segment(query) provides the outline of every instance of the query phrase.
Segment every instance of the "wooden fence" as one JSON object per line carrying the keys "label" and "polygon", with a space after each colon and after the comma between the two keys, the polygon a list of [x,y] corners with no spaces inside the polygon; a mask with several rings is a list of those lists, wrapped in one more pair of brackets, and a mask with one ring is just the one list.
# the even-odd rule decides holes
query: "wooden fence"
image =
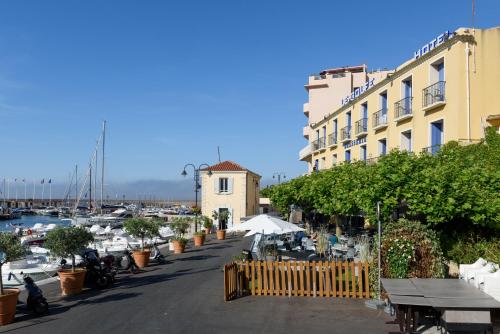
{"label": "wooden fence", "polygon": [[368,263],[341,262],[289,261],[270,262],[266,261],[247,261],[240,263],[232,263],[224,266],[224,299],[227,301],[243,295],[264,296],[300,296],[323,297],[354,298],[370,298],[368,272]]}

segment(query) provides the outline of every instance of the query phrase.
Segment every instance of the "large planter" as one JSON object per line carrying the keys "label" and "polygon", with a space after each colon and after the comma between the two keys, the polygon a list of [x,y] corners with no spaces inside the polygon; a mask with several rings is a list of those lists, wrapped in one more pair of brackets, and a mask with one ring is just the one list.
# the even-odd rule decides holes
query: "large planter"
{"label": "large planter", "polygon": [[225,240],[226,232],[225,230],[217,230],[217,239],[220,240]]}
{"label": "large planter", "polygon": [[203,246],[205,239],[205,235],[195,235],[194,238],[194,245],[198,247]]}
{"label": "large planter", "polygon": [[135,262],[139,268],[143,268],[147,266],[149,263],[151,251],[147,250],[143,251],[133,251],[133,255],[132,253]]}
{"label": "large planter", "polygon": [[58,272],[60,279],[60,283],[63,296],[78,295],[82,291],[85,279],[86,269],[78,268],[73,271],[71,269],[67,270],[61,270]]}
{"label": "large planter", "polygon": [[18,296],[20,292],[19,289],[4,289],[4,295],[0,295],[0,325],[6,325],[12,323],[14,319],[16,311],[16,307],[18,300]]}
{"label": "large planter", "polygon": [[185,244],[180,242],[181,241],[175,240],[173,241],[174,247],[174,252],[175,254],[179,254],[184,253],[185,248]]}

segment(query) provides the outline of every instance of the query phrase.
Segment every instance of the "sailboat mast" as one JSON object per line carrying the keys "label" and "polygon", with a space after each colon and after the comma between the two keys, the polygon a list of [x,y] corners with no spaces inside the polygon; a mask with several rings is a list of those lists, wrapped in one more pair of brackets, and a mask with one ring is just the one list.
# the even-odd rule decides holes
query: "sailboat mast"
{"label": "sailboat mast", "polygon": [[105,155],[105,138],[106,126],[106,122],[104,119],[103,124],[102,143],[102,162],[101,181],[101,215],[102,213],[103,207],[104,187],[104,181]]}
{"label": "sailboat mast", "polygon": [[98,207],[97,192],[97,187],[98,161],[98,155],[99,139],[96,143],[95,153],[94,170],[95,171],[94,176],[94,207],[96,208]]}
{"label": "sailboat mast", "polygon": [[89,201],[89,210],[91,214],[92,212],[92,164],[90,161],[89,166]]}
{"label": "sailboat mast", "polygon": [[78,199],[78,165],[75,165],[75,204],[77,203]]}

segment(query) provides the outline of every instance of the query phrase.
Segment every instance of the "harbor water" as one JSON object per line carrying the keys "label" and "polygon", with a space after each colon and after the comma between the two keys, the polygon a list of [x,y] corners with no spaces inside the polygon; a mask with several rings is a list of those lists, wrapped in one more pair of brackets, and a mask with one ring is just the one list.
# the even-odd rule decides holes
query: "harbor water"
{"label": "harbor water", "polygon": [[25,229],[32,227],[37,223],[40,223],[45,225],[50,224],[55,224],[63,226],[68,226],[68,222],[62,222],[60,218],[56,217],[37,215],[24,215],[19,219],[7,220],[0,222],[0,232],[6,232],[13,231],[17,227]]}

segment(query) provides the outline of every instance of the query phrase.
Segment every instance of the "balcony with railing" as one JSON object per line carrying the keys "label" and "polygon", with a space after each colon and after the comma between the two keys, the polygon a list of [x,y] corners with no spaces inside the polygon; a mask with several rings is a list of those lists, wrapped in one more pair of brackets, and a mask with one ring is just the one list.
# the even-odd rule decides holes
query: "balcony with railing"
{"label": "balcony with railing", "polygon": [[436,144],[431,146],[423,148],[422,151],[424,153],[426,153],[434,155],[439,151],[442,146],[442,144]]}
{"label": "balcony with railing", "polygon": [[407,97],[395,103],[394,107],[395,111],[395,115],[394,117],[396,122],[398,122],[412,117],[412,101],[413,97]]}
{"label": "balcony with railing", "polygon": [[356,136],[362,136],[367,135],[368,123],[368,118],[363,118],[355,122],[355,128]]}
{"label": "balcony with railing", "polygon": [[349,126],[347,126],[341,129],[341,141],[343,142],[351,140],[351,127]]}
{"label": "balcony with railing", "polygon": [[439,81],[423,89],[422,94],[422,98],[423,98],[422,102],[423,112],[437,107],[445,104],[445,81]]}
{"label": "balcony with railing", "polygon": [[311,149],[311,145],[308,145],[306,146],[300,150],[299,154],[299,158],[301,161],[305,161],[309,159],[310,158],[312,153]]}
{"label": "balcony with railing", "polygon": [[326,139],[325,137],[321,137],[311,142],[311,147],[313,152],[314,151],[324,149],[325,149],[326,145]]}
{"label": "balcony with railing", "polygon": [[387,127],[387,109],[381,109],[373,114],[373,129],[376,130],[378,130]]}
{"label": "balcony with railing", "polygon": [[328,146],[335,146],[337,145],[337,141],[338,137],[336,132],[334,132],[328,135]]}

